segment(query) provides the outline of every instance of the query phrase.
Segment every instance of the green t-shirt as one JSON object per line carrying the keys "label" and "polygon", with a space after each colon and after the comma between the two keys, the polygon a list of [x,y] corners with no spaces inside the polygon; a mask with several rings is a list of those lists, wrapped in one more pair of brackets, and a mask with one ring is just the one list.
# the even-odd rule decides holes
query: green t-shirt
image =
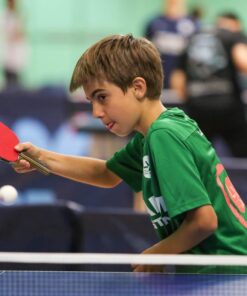
{"label": "green t-shirt", "polygon": [[107,167],[119,176],[136,191],[142,191],[145,202],[154,227],[160,239],[165,238],[175,231],[182,223],[187,211],[208,204],[212,205],[218,217],[218,228],[212,235],[190,250],[189,253],[200,254],[247,254],[247,215],[245,206],[231,182],[224,168],[220,162],[211,144],[202,133],[195,122],[187,116],[184,112],[177,108],[172,108],[162,113],[149,129],[145,137],[138,132],[127,145],[116,153],[107,163]]}

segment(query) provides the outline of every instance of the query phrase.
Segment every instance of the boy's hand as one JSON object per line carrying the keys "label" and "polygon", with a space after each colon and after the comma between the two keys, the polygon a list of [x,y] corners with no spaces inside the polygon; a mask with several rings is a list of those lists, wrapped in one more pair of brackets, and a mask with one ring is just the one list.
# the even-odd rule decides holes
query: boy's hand
{"label": "boy's hand", "polygon": [[159,273],[164,272],[163,267],[164,266],[158,265],[132,265],[133,271],[134,272],[146,272]]}
{"label": "boy's hand", "polygon": [[[132,265],[133,271],[134,272],[153,272],[157,273],[164,272],[164,266],[158,265]],[[142,254],[157,254],[154,247],[150,247],[142,252]]]}
{"label": "boy's hand", "polygon": [[[29,153],[27,154],[34,158],[39,159],[40,154],[40,150],[35,146],[28,142],[24,143],[20,143],[14,147],[17,152],[22,152]],[[14,163],[12,163],[12,166],[17,173],[25,173],[30,172],[36,170],[36,169],[32,167],[30,163],[26,160],[25,159],[21,159]]]}

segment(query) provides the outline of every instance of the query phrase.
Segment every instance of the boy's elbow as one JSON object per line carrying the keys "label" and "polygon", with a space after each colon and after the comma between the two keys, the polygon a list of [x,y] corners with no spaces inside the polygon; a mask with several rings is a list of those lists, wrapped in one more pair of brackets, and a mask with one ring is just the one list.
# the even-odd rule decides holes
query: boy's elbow
{"label": "boy's elbow", "polygon": [[187,217],[188,221],[190,221],[194,230],[198,235],[198,236],[205,237],[205,238],[209,236],[217,230],[218,226],[218,220],[217,215],[213,208],[209,205],[205,205],[190,212],[188,216]]}
{"label": "boy's elbow", "polygon": [[214,218],[210,220],[208,224],[207,224],[205,228],[207,228],[204,230],[210,234],[214,233],[217,229],[218,227],[218,220],[216,215]]}
{"label": "boy's elbow", "polygon": [[198,224],[198,228],[199,232],[203,233],[207,236],[211,235],[212,234],[217,230],[218,226],[218,219],[216,213],[213,211],[207,216],[201,219]]}

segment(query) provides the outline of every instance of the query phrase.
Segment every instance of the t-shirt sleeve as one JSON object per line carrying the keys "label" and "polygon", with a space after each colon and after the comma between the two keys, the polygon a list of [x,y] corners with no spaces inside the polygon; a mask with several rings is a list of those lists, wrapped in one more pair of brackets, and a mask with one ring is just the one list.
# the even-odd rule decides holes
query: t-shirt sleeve
{"label": "t-shirt sleeve", "polygon": [[187,146],[184,140],[168,131],[164,131],[164,128],[153,132],[150,136],[150,147],[152,158],[154,162],[155,170],[158,180],[160,189],[166,205],[170,218],[206,204],[211,204],[210,199],[203,183],[200,177],[200,175],[192,154]]}
{"label": "t-shirt sleeve", "polygon": [[113,157],[106,162],[107,168],[111,170],[127,183],[136,193],[142,190],[142,153],[143,155],[142,148],[142,137],[138,133],[127,145],[115,153]]}

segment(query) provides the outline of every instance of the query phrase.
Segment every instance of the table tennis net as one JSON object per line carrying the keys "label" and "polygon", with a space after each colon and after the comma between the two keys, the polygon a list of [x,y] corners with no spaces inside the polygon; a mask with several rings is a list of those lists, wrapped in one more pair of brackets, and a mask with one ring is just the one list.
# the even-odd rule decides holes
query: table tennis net
{"label": "table tennis net", "polygon": [[[247,287],[247,256],[212,256],[190,255],[145,255],[123,254],[100,254],[38,253],[0,253],[0,295],[7,296],[75,296],[84,295],[88,296],[123,295],[167,295],[171,296],[196,295],[228,295],[239,296],[246,295]],[[151,273],[138,273],[132,272],[132,266],[138,264],[156,266],[160,264],[163,268],[161,272]]]}

